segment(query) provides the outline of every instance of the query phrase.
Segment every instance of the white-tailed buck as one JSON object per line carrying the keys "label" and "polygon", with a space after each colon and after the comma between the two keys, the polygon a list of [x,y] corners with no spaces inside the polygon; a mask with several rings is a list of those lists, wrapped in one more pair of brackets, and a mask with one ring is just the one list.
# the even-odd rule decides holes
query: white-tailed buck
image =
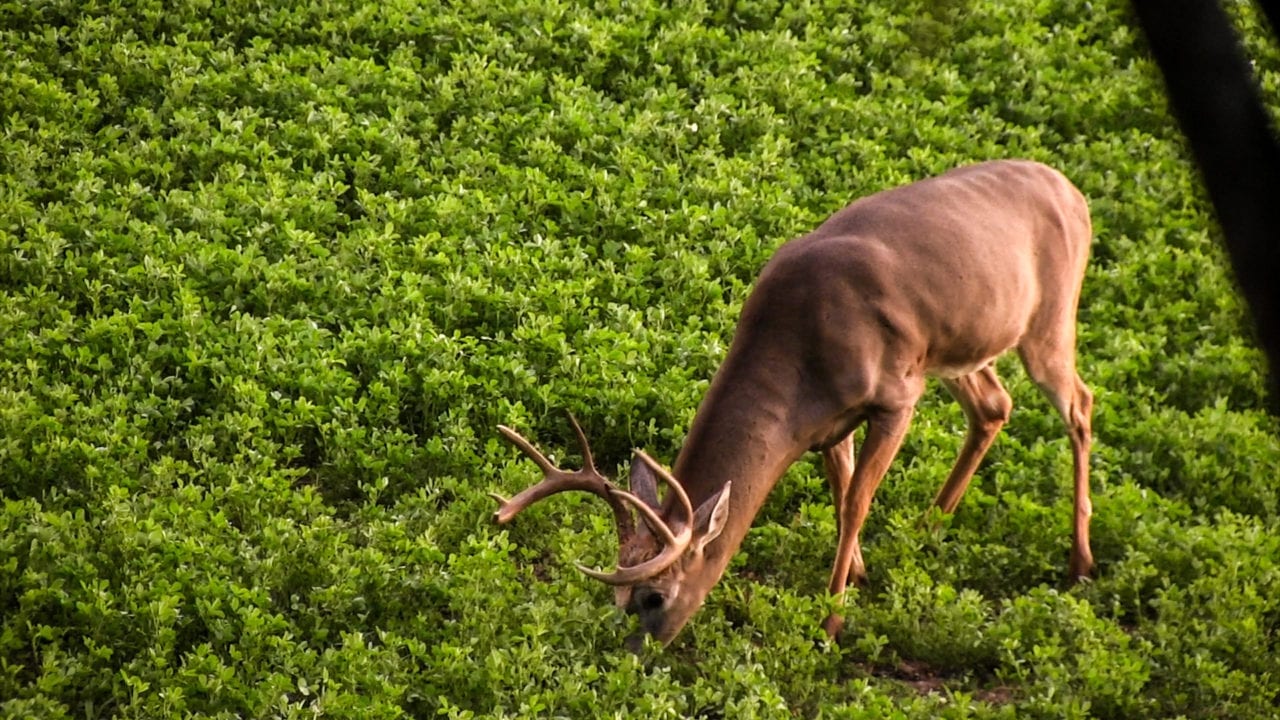
{"label": "white-tailed buck", "polygon": [[[585,464],[580,471],[561,471],[511,428],[499,429],[543,470],[546,479],[508,501],[498,495],[497,523],[506,523],[531,504],[551,494],[574,489],[597,494],[612,506],[621,540],[617,571],[581,570],[617,588],[617,604],[638,616],[642,629],[666,644],[679,632],[718,581],[778,478],[807,450],[821,451],[836,510],[838,543],[828,588],[841,595],[849,580],[866,581],[858,537],[874,493],[901,444],[927,376],[937,376],[964,409],[969,428],[957,461],[935,500],[944,513],[953,512],[985,452],[1009,416],[1013,402],[995,374],[994,359],[1016,348],[1028,373],[1065,420],[1074,456],[1074,540],[1068,568],[1072,579],[1090,574],[1088,465],[1092,395],[1075,371],[1075,316],[1091,240],[1091,226],[1085,198],[1062,174],[1037,162],[1005,160],[981,163],[864,198],[832,216],[812,233],[783,245],[766,265],[742,311],[732,343],[698,411],[671,473],[639,450],[631,467],[630,493],[614,486],[596,471],[585,436],[574,421]],[[853,429],[867,425],[858,461],[854,461]],[[823,624],[833,638],[840,630],[843,618],[833,613]],[[657,477],[671,489],[660,502]]]}

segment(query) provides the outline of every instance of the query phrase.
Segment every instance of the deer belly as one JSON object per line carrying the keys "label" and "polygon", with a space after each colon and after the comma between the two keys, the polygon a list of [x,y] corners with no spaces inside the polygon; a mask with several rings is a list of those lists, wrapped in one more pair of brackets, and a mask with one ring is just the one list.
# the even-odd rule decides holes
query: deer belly
{"label": "deer belly", "polygon": [[1000,355],[997,355],[973,362],[967,363],[952,363],[931,365],[926,367],[925,372],[929,376],[948,379],[958,378],[975,372],[992,363]]}

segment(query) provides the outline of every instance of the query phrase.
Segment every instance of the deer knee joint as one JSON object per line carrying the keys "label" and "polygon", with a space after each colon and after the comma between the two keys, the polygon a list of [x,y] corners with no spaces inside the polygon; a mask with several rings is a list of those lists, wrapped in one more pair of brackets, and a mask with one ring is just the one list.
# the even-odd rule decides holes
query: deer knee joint
{"label": "deer knee joint", "polygon": [[986,394],[978,406],[981,414],[979,422],[983,428],[990,432],[996,432],[1007,422],[1010,417],[1013,405],[1012,400],[1008,393],[1001,389]]}

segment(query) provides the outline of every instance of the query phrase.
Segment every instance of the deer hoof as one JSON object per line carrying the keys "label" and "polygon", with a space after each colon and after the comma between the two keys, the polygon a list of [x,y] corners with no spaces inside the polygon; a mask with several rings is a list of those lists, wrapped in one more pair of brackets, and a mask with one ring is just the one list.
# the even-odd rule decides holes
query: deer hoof
{"label": "deer hoof", "polygon": [[1093,578],[1092,576],[1093,566],[1092,559],[1082,560],[1074,558],[1069,564],[1067,582],[1072,585],[1092,582]]}
{"label": "deer hoof", "polygon": [[836,613],[832,613],[823,621],[822,626],[829,639],[834,642],[839,634],[843,627],[844,620],[842,616]]}

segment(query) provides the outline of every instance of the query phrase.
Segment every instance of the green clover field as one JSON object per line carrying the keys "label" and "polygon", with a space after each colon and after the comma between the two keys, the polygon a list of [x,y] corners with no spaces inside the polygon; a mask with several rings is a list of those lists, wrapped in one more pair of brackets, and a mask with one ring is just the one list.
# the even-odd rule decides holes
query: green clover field
{"label": "green clover field", "polygon": [[[1266,412],[1265,365],[1224,257],[1219,230],[1140,33],[1120,0],[797,0],[0,0],[0,718],[1276,718],[1280,694],[1280,420]],[[488,493],[514,494],[540,474],[495,428],[511,425],[569,467],[580,460],[564,411],[580,419],[602,471],[625,477],[633,447],[673,463],[759,269],[776,249],[854,199],[964,164],[997,157],[1033,158],[1062,170],[1089,198],[1096,236],[1079,311],[1079,372],[1096,394],[1092,461],[1094,581],[1068,586],[1072,455],[1061,421],[1012,356],[998,364],[1016,407],[956,513],[920,523],[962,444],[964,415],[934,383],[875,500],[862,538],[870,582],[847,595],[845,632],[832,644],[820,629],[837,530],[820,457],[808,454],[781,479],[723,580],[674,644],[624,650],[634,622],[613,606],[613,592],[572,566],[612,567],[618,545],[608,507],[590,496],[558,495],[499,528]],[[1280,51],[1252,4],[1230,3],[1269,105],[1280,106]]]}

